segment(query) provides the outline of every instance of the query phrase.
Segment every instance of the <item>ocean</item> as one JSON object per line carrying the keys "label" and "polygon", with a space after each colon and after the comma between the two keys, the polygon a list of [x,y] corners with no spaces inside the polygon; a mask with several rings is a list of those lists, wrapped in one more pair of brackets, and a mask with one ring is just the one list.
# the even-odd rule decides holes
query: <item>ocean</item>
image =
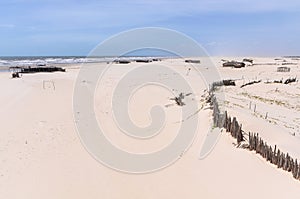
{"label": "ocean", "polygon": [[14,66],[34,66],[38,65],[65,64],[88,63],[90,63],[105,62],[110,61],[116,58],[111,57],[94,57],[74,56],[30,56],[32,57],[26,56],[14,56],[10,57],[0,57],[0,67],[3,68],[8,68]]}
{"label": "ocean", "polygon": [[0,70],[6,70],[10,68],[8,67],[25,66],[38,66],[47,65],[47,66],[63,64],[70,64],[91,63],[111,62],[117,59],[122,59],[131,60],[147,58],[155,58],[155,56],[131,56],[118,58],[116,57],[97,57],[75,56],[12,56],[8,57],[0,56]]}

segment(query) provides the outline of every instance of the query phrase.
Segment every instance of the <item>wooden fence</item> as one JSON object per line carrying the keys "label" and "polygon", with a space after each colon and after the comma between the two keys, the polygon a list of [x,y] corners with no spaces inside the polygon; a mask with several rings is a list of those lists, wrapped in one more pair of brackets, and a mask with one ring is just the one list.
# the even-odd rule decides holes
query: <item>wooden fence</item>
{"label": "wooden fence", "polygon": [[249,150],[254,151],[262,157],[271,163],[284,170],[292,173],[293,177],[298,180],[300,180],[300,163],[298,163],[297,159],[292,158],[288,153],[286,154],[282,152],[278,149],[275,144],[274,149],[261,138],[258,133],[252,133],[246,134],[242,129],[242,124],[239,124],[235,116],[231,119],[227,112],[221,113],[216,97],[213,93],[214,89],[214,85],[210,91],[211,91],[209,96],[208,101],[212,107],[213,111],[213,123],[215,127],[224,128],[230,133],[232,137],[234,137],[237,141],[239,147],[243,141],[245,143],[244,148]]}

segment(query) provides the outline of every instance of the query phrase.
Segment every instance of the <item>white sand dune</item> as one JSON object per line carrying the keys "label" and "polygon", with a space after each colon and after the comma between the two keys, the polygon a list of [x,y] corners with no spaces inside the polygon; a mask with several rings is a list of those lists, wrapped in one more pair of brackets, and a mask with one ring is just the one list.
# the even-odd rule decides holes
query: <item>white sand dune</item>
{"label": "white sand dune", "polygon": [[[300,73],[299,65],[297,60],[285,59],[287,63],[293,63],[296,65],[283,65],[291,68],[291,72],[277,72],[277,67],[282,66],[281,63],[271,58],[254,58],[254,63],[276,63],[273,65],[256,65],[240,69],[224,68],[219,68],[224,79],[236,79],[237,87],[225,87],[221,90],[226,94],[225,104],[226,110],[228,110],[230,115],[236,116],[243,125],[245,130],[258,133],[270,144],[274,146],[276,144],[280,149],[293,155],[294,158],[300,159],[300,113],[300,86],[299,82],[289,84],[269,83],[265,82],[272,82],[275,80],[284,80],[295,77],[299,77]],[[262,80],[261,83],[255,84],[240,88],[241,85],[254,80]]]}
{"label": "white sand dune", "polygon": [[[115,198],[223,198],[300,198],[300,182],[294,179],[291,174],[278,169],[252,152],[235,147],[235,142],[225,131],[220,134],[218,142],[213,151],[203,160],[199,159],[200,151],[205,138],[211,127],[211,120],[212,110],[203,108],[198,114],[199,120],[197,135],[191,147],[177,162],[162,170],[146,174],[129,174],[116,171],[106,167],[97,161],[89,154],[81,143],[77,133],[73,117],[72,100],[75,81],[79,71],[76,67],[70,67],[66,73],[53,73],[27,74],[19,79],[11,79],[9,73],[0,73],[0,119],[1,123],[0,140],[0,198],[13,199],[55,198],[59,199],[72,198]],[[136,64],[111,67],[110,75],[104,78],[104,87],[99,86],[96,94],[95,107],[97,119],[103,121],[106,136],[115,144],[121,148],[133,152],[149,152],[163,147],[173,139],[180,123],[180,107],[174,105],[165,107],[167,118],[166,128],[157,136],[148,140],[136,140],[122,134],[115,124],[112,116],[110,99],[114,87],[124,73]],[[268,122],[251,113],[247,104],[249,100],[244,96],[239,95],[240,91],[262,96],[268,91],[277,89],[273,86],[269,87],[265,86],[260,90],[250,86],[237,91],[233,88],[224,88],[231,102],[227,104],[230,114],[238,116],[245,130],[259,132],[268,142],[276,144],[281,148],[300,158],[299,140],[298,136],[293,136],[284,128],[284,124],[293,125],[297,132],[297,119],[293,122],[287,117],[292,117],[289,111],[300,112],[290,107],[280,107],[280,113],[276,114],[273,107],[268,108],[257,101],[257,113],[268,111],[270,117],[277,118],[284,112],[285,117],[276,124]],[[170,92],[150,86],[137,92],[128,106],[132,108],[130,115],[137,125],[146,126],[151,120],[146,113],[153,104],[159,104],[163,106],[174,103],[169,97],[173,97]],[[241,74],[247,74],[249,79],[256,76],[264,79],[270,77],[277,79],[275,67],[254,66],[244,69],[220,69],[224,78],[241,78]],[[188,100],[196,100],[200,108],[203,103],[203,96],[205,87],[195,72],[191,71],[187,78],[197,91]],[[291,87],[295,90],[289,98],[290,93],[283,96],[285,101],[291,99],[291,105],[299,102],[299,83],[287,88],[282,85],[278,86],[281,93],[287,93]],[[164,64],[173,65],[175,69],[185,75],[188,67],[180,60],[166,60]],[[291,70],[299,74],[298,65]],[[257,74],[262,69],[261,77]]]}

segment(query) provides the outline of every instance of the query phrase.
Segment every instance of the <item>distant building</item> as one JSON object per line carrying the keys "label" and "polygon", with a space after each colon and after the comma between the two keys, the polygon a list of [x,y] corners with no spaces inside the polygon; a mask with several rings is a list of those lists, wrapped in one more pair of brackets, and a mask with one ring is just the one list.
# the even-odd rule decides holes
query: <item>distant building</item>
{"label": "distant building", "polygon": [[245,67],[245,63],[241,62],[234,61],[231,61],[223,63],[223,67],[227,67],[240,68]]}
{"label": "distant building", "polygon": [[277,72],[290,72],[290,68],[288,67],[277,67]]}
{"label": "distant building", "polygon": [[253,59],[245,58],[244,57],[243,62],[248,62],[252,64],[253,64]]}
{"label": "distant building", "polygon": [[191,63],[200,64],[200,60],[185,60],[186,63]]}

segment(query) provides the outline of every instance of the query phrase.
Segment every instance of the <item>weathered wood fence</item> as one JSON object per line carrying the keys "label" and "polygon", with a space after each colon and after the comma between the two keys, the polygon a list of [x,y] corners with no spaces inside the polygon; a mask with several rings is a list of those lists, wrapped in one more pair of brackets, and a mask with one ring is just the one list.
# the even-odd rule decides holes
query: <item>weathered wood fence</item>
{"label": "weathered wood fence", "polygon": [[288,153],[286,154],[277,149],[277,146],[275,145],[274,149],[269,145],[261,138],[259,137],[258,133],[249,133],[249,150],[251,151],[255,150],[254,151],[259,154],[265,159],[271,163],[282,169],[286,171],[291,172],[294,178],[300,180],[300,166],[298,163],[297,158],[295,161]]}
{"label": "weathered wood fence", "polygon": [[236,138],[239,145],[243,140],[244,142],[244,137],[242,131],[242,125],[238,123],[238,122],[235,116],[232,120],[230,116],[229,117],[226,110],[225,113],[221,113],[217,100],[217,98],[213,95],[210,100],[211,105],[213,109],[213,119],[214,125],[215,127],[224,128],[226,129],[226,131],[231,133],[232,137]]}
{"label": "weathered wood fence", "polygon": [[242,124],[239,124],[235,116],[231,119],[226,110],[224,113],[221,112],[218,104],[217,99],[213,92],[215,88],[213,86],[210,91],[210,95],[209,96],[208,101],[212,107],[213,111],[213,123],[215,127],[224,128],[230,133],[232,137],[234,137],[237,141],[239,147],[243,141],[247,146],[243,148],[254,151],[262,157],[271,163],[284,170],[292,173],[293,177],[298,180],[300,180],[300,162],[298,163],[297,159],[292,158],[288,153],[286,154],[282,152],[278,149],[275,144],[274,149],[261,138],[258,133],[251,133],[249,132],[248,136],[242,129]]}

